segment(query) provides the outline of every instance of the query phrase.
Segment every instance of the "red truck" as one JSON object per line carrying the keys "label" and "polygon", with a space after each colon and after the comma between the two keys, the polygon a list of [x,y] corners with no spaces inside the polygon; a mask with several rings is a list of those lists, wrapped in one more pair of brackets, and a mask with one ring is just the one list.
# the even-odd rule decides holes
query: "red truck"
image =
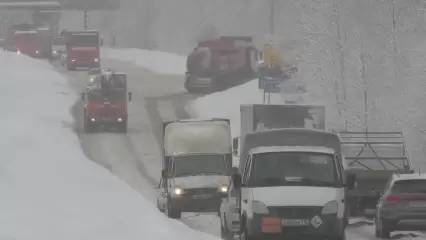
{"label": "red truck", "polygon": [[243,83],[256,77],[256,69],[258,52],[252,41],[252,37],[240,36],[222,36],[219,38],[199,42],[197,46],[189,55],[187,59],[187,69],[185,83],[185,87],[189,93],[196,90],[204,89],[221,90],[239,84]]}
{"label": "red truck", "polygon": [[67,57],[66,61],[67,69],[70,70],[74,70],[78,67],[96,68],[100,68],[100,38],[99,31],[88,30],[86,31],[66,31],[65,35]]}
{"label": "red truck", "polygon": [[90,83],[87,84],[86,92],[82,93],[82,99],[84,103],[84,128],[86,133],[92,132],[99,126],[105,126],[116,127],[119,131],[124,133],[127,132],[128,112],[127,105],[128,101],[131,101],[132,93],[127,91],[127,78],[125,73],[120,73],[112,71],[104,71],[96,75],[91,77]]}
{"label": "red truck", "polygon": [[32,57],[37,58],[41,56],[41,40],[39,36],[37,31],[31,30],[27,31],[15,31],[14,34],[14,38],[13,43],[17,53],[27,55]]}

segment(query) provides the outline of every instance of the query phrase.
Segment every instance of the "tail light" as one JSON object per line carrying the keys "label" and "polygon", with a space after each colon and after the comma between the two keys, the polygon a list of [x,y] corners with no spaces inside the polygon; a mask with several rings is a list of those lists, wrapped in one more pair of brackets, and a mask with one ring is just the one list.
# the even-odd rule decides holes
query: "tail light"
{"label": "tail light", "polygon": [[396,203],[401,201],[401,198],[399,197],[394,197],[390,196],[386,198],[386,202],[392,203]]}

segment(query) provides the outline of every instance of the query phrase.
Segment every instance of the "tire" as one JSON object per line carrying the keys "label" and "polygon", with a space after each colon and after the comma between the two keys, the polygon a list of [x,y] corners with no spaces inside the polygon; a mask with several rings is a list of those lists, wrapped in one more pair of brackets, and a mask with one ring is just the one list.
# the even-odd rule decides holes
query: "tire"
{"label": "tire", "polygon": [[160,212],[164,213],[165,211],[165,209],[161,209],[157,198],[157,207]]}
{"label": "tire", "polygon": [[118,123],[118,128],[121,133],[127,133],[128,129],[128,127],[127,120],[123,121],[122,123]]}
{"label": "tire", "polygon": [[85,133],[92,133],[94,129],[94,125],[91,123],[87,117],[85,117],[84,122],[84,129]]}
{"label": "tire", "polygon": [[168,199],[167,204],[167,215],[169,218],[176,219],[180,219],[181,217],[181,212],[180,210],[173,207],[171,199]]}
{"label": "tire", "polygon": [[375,228],[375,232],[376,238],[386,239],[390,239],[390,235],[391,231],[382,221],[381,227],[380,228],[376,219]]}
{"label": "tire", "polygon": [[67,63],[66,67],[67,65],[67,68],[68,71],[72,71],[76,70],[76,67],[75,66],[71,66],[71,65]]}

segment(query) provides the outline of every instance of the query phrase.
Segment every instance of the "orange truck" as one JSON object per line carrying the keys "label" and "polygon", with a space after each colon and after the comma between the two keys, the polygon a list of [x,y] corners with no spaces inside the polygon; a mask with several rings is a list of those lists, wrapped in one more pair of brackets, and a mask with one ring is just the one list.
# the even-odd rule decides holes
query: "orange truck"
{"label": "orange truck", "polygon": [[66,65],[68,70],[75,70],[79,67],[94,68],[100,68],[100,46],[101,44],[99,31],[91,30],[87,30],[83,31],[68,31],[65,33],[66,49],[67,56],[66,59]]}
{"label": "orange truck", "polygon": [[218,38],[199,42],[197,46],[189,55],[187,59],[187,69],[185,83],[185,87],[189,93],[197,90],[205,89],[212,90],[221,90],[239,84],[243,83],[256,77],[256,69],[258,56],[258,52],[253,43],[252,37],[242,36],[222,36]]}

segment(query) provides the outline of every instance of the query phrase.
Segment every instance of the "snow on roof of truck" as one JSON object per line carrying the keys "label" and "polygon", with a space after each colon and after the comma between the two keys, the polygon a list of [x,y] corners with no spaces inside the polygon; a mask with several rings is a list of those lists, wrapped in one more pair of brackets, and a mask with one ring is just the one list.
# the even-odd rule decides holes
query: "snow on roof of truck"
{"label": "snow on roof of truck", "polygon": [[318,153],[331,154],[335,154],[335,152],[333,149],[324,147],[317,147],[297,146],[260,146],[262,147],[257,147],[249,151],[250,154],[271,153],[276,152],[303,152]]}
{"label": "snow on roof of truck", "polygon": [[16,31],[13,33],[18,34],[37,34],[37,31],[31,30],[27,30],[29,31]]}
{"label": "snow on roof of truck", "polygon": [[209,121],[226,121],[225,119],[209,118],[190,118],[186,119],[181,119],[175,122],[194,122]]}

